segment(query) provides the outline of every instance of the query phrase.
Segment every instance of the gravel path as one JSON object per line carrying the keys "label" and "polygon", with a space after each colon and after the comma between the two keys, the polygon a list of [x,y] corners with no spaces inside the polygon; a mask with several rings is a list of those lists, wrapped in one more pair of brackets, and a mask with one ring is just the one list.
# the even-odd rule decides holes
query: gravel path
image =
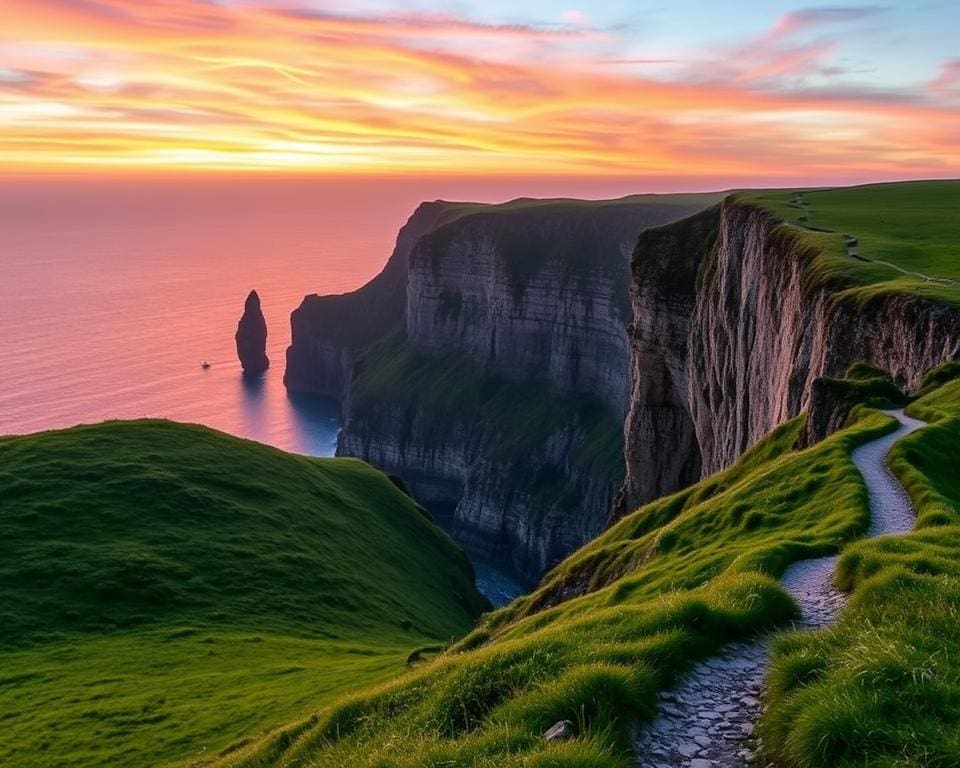
{"label": "gravel path", "polygon": [[[697,665],[674,690],[662,693],[658,718],[650,724],[637,730],[634,741],[637,768],[732,768],[747,765],[759,747],[752,731],[761,711],[761,692],[770,661],[771,637],[764,636],[755,640],[727,645],[721,654]],[[863,477],[868,490],[871,512],[870,536],[905,533],[913,527],[914,514],[908,495],[886,465],[886,455],[893,443],[925,424],[898,411],[887,411],[902,424],[897,431],[855,449],[851,457]],[[801,561],[789,567],[782,578],[783,587],[795,598],[801,612],[797,627],[817,628],[832,624],[847,597],[833,587],[832,579],[837,558],[832,556]]]}

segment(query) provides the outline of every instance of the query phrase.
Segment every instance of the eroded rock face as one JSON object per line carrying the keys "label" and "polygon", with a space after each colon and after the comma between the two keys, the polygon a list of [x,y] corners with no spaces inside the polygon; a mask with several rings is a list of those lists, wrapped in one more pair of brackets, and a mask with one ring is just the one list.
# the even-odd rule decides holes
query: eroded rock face
{"label": "eroded rock face", "polygon": [[557,426],[546,437],[518,446],[515,435],[504,431],[500,420],[480,409],[439,416],[434,409],[417,403],[351,402],[347,424],[340,434],[337,454],[359,457],[402,477],[420,503],[441,514],[438,518],[469,551],[486,559],[500,561],[532,581],[563,556],[602,532],[610,517],[610,500],[622,482],[622,467],[617,450],[621,432],[620,423],[610,411],[596,415],[605,420],[599,430],[613,449],[587,456],[584,447],[597,432],[596,424],[573,421]]}
{"label": "eroded rock face", "polygon": [[618,499],[616,513],[621,516],[636,507],[639,499],[650,500],[695,482],[701,475],[701,459],[698,441],[688,402],[689,382],[687,356],[690,321],[697,299],[697,275],[706,254],[716,238],[718,209],[712,208],[671,226],[649,229],[641,234],[632,258],[630,296],[633,309],[633,321],[630,327],[630,364],[629,403],[625,423],[625,452],[626,476],[623,494]]}
{"label": "eroded rock face", "polygon": [[436,354],[459,353],[481,363],[488,370],[518,379],[547,378],[558,392],[595,392],[621,416],[626,407],[628,346],[626,328],[630,312],[627,292],[629,254],[644,219],[629,209],[605,211],[547,211],[532,215],[479,214],[425,236],[411,253],[407,293],[406,336],[417,349]]}
{"label": "eroded rock face", "polygon": [[[855,362],[864,362],[888,372],[904,387],[915,388],[924,372],[950,357],[960,338],[960,312],[919,298],[901,295],[875,298],[864,305],[829,287],[812,285],[808,266],[816,253],[766,212],[730,199],[698,218],[644,233],[632,261],[632,294],[635,323],[630,339],[632,360],[631,409],[626,424],[626,477],[622,510],[630,510],[661,493],[679,488],[686,480],[676,466],[698,463],[702,477],[726,467],[772,428],[810,407],[817,377],[839,377]],[[666,282],[663,267],[672,255],[687,281],[691,272],[697,275],[695,292]],[[648,403],[666,400],[678,429],[665,429],[663,413]],[[696,225],[708,233],[708,240],[697,240],[689,230]],[[667,344],[651,343],[665,322]],[[666,382],[656,397],[649,397],[650,382]],[[669,461],[650,460],[663,453],[671,454]]]}
{"label": "eroded rock face", "polygon": [[262,373],[269,368],[269,360],[266,353],[267,327],[257,292],[253,289],[248,296],[245,302],[244,312],[240,319],[235,337],[237,351],[244,373],[254,375]]}

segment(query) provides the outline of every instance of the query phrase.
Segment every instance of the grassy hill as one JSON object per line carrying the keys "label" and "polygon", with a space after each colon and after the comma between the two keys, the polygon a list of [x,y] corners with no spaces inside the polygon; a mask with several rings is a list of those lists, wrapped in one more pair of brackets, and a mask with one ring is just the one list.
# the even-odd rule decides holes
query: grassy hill
{"label": "grassy hill", "polygon": [[155,421],[113,423],[0,440],[0,764],[22,766],[164,765],[214,755],[230,741],[294,716],[356,686],[397,675],[413,648],[446,642],[466,631],[486,604],[473,587],[472,571],[463,553],[387,477],[356,460],[310,460],[199,427]]}
{"label": "grassy hill", "polygon": [[[435,765],[510,766],[629,766],[629,723],[652,715],[658,690],[670,685],[680,671],[726,642],[783,622],[793,615],[793,604],[774,579],[794,560],[834,551],[867,529],[866,493],[848,456],[854,446],[893,427],[885,415],[864,412],[854,427],[802,453],[792,449],[802,423],[796,419],[772,434],[732,468],[682,492],[641,508],[549,573],[536,592],[489,616],[451,652],[410,676],[340,701],[314,721],[293,724],[287,732],[238,750],[224,766],[292,765],[412,766]],[[545,743],[539,734],[564,717],[577,723],[577,740]]]}
{"label": "grassy hill", "polygon": [[[814,269],[819,277],[848,287],[862,299],[893,292],[918,294],[960,308],[960,180],[889,183],[830,189],[777,190],[741,193],[737,199],[761,206],[778,216],[822,250]],[[848,236],[856,239],[856,258],[847,254]],[[931,281],[899,271],[889,265],[935,279]]]}

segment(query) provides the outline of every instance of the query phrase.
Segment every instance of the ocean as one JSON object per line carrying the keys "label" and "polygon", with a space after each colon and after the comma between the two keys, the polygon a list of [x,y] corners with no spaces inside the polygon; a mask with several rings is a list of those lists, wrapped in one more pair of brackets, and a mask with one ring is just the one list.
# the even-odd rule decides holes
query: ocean
{"label": "ocean", "polygon": [[[289,396],[283,385],[284,353],[290,339],[289,315],[307,293],[339,293],[357,288],[380,271],[392,249],[396,233],[420,200],[439,198],[506,199],[514,189],[446,182],[321,181],[309,179],[175,178],[35,178],[3,179],[0,190],[0,435],[28,433],[111,419],[154,417],[197,423],[294,452],[317,456],[333,456],[338,429],[337,403],[319,398]],[[268,326],[269,372],[254,381],[242,376],[233,338],[249,290],[258,290]],[[484,591],[499,605],[524,589],[492,565],[477,562],[478,579]]]}
{"label": "ocean", "polygon": [[[5,183],[0,198],[0,434],[23,433],[111,419],[158,417],[198,423],[299,453],[332,456],[338,428],[336,405],[316,398],[289,398],[282,384],[285,347],[290,343],[289,315],[306,293],[334,293],[355,289],[380,270],[406,214],[405,205],[381,198],[363,206],[346,204],[328,189],[311,191],[305,183],[258,182],[232,185],[220,180],[139,182],[131,180]],[[260,293],[268,326],[269,371],[258,381],[242,377],[233,337],[247,293],[255,287]]]}

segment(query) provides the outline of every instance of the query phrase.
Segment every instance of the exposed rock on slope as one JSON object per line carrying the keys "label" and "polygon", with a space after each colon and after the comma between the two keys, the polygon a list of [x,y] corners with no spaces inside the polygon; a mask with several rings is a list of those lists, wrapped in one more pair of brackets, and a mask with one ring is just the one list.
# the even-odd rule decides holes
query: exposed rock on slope
{"label": "exposed rock on slope", "polygon": [[[611,498],[622,479],[622,420],[627,398],[628,255],[642,227],[675,220],[703,206],[703,197],[633,198],[603,203],[519,200],[499,207],[435,203],[422,206],[403,230],[393,257],[382,275],[361,290],[343,297],[309,297],[293,315],[294,341],[288,353],[287,386],[341,397],[344,423],[337,454],[358,456],[406,480],[417,498],[449,517],[449,525],[466,546],[488,557],[507,560],[531,578],[603,529],[609,518]],[[368,313],[380,311],[377,322],[367,322]]]}
{"label": "exposed rock on slope", "polygon": [[247,297],[243,314],[240,319],[235,337],[238,355],[243,369],[245,373],[254,375],[266,371],[269,366],[269,360],[266,353],[267,327],[257,292],[253,289]]}
{"label": "exposed rock on slope", "polygon": [[817,377],[839,377],[853,364],[861,360],[890,373],[908,389],[916,386],[922,373],[948,358],[960,338],[960,311],[911,295],[887,295],[864,302],[845,294],[842,286],[815,281],[809,266],[818,253],[812,245],[765,210],[728,198],[723,204],[693,218],[643,233],[632,259],[631,297],[635,319],[630,338],[632,360],[631,405],[626,424],[626,478],[622,512],[695,479],[724,468],[765,433],[809,406]]}
{"label": "exposed rock on slope", "polygon": [[873,367],[858,363],[848,370],[844,378],[840,379],[824,376],[813,380],[808,404],[805,431],[799,442],[802,447],[813,445],[844,426],[853,407],[861,403],[882,408],[906,404],[906,397],[890,375]]}

